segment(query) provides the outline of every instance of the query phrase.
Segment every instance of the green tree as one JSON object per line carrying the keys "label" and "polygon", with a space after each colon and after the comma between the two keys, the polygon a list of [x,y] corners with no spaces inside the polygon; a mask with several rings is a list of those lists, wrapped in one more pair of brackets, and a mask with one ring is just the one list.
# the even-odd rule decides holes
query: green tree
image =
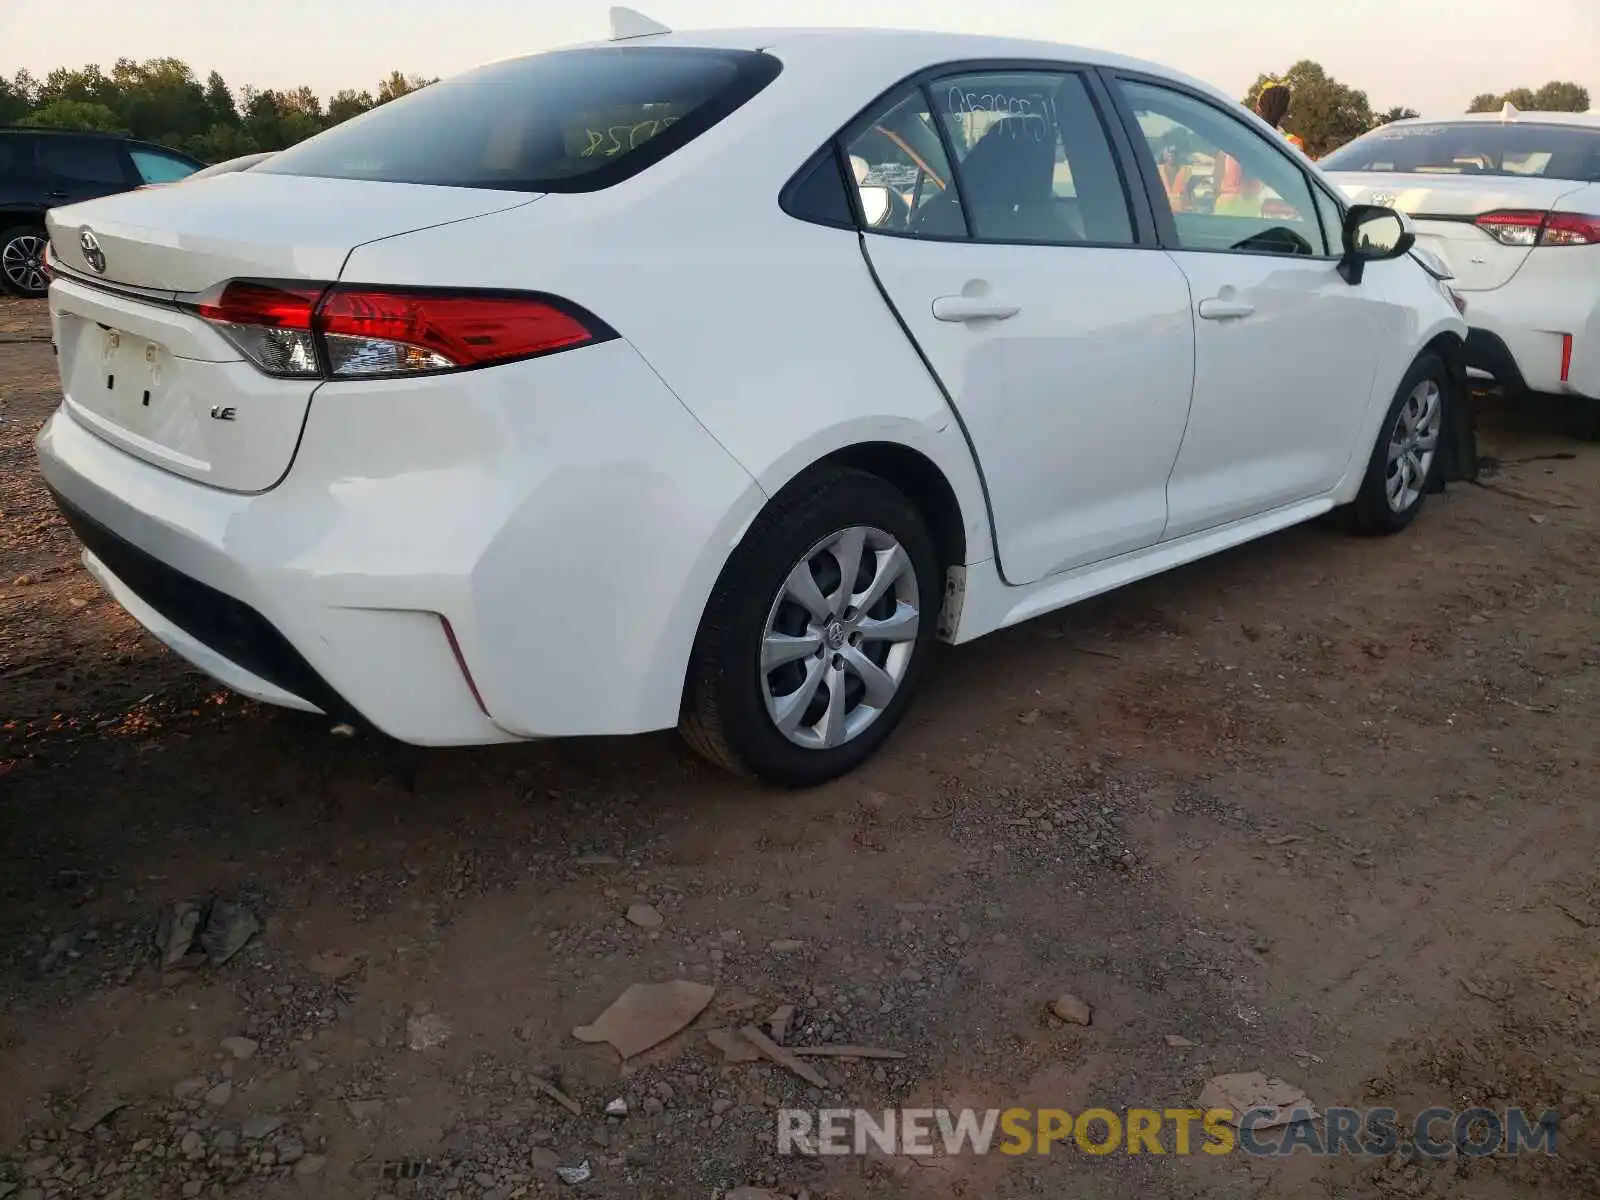
{"label": "green tree", "polygon": [[58,68],[50,72],[42,83],[38,85],[34,98],[35,107],[42,107],[59,100],[70,100],[103,105],[117,112],[120,108],[122,97],[115,83],[106,77],[98,66],[92,64],[79,70]]}
{"label": "green tree", "polygon": [[203,131],[211,124],[204,90],[186,63],[171,57],[137,62],[128,58],[118,59],[110,77],[120,96],[120,115],[132,132],[141,137],[165,141],[178,141]]}
{"label": "green tree", "polygon": [[1590,106],[1590,96],[1588,90],[1579,84],[1567,81],[1552,81],[1535,90],[1523,86],[1504,93],[1483,93],[1473,98],[1468,111],[1475,113],[1498,112],[1509,102],[1520,111],[1587,112]]}
{"label": "green tree", "polygon": [[320,125],[324,120],[321,100],[309,86],[301,86],[293,91],[282,94],[282,101],[286,112],[300,114],[310,118]]}
{"label": "green tree", "polygon": [[129,132],[118,115],[104,105],[80,100],[60,99],[38,107],[19,123],[23,125],[39,128],[117,132]]}
{"label": "green tree", "polygon": [[21,121],[32,111],[37,85],[30,75],[23,69],[11,81],[0,76],[0,124],[12,124]]}
{"label": "green tree", "polygon": [[[1302,59],[1275,80],[1290,87],[1292,103],[1283,127],[1305,140],[1307,152],[1313,157],[1321,157],[1372,128],[1375,122],[1367,95],[1331,77],[1319,63]],[[1251,88],[1244,103],[1253,109],[1261,91],[1273,78],[1262,74]]]}
{"label": "green tree", "polygon": [[1418,118],[1421,114],[1415,110],[1405,107],[1397,106],[1374,115],[1375,127],[1398,121]]}
{"label": "green tree", "polygon": [[370,93],[366,91],[358,93],[352,89],[343,89],[330,98],[327,107],[327,117],[330,124],[336,124],[360,115],[374,107],[374,101]]}
{"label": "green tree", "polygon": [[218,123],[202,134],[191,137],[182,146],[176,147],[204,161],[214,163],[257,152],[263,148],[237,124]]}
{"label": "green tree", "polygon": [[437,81],[416,75],[408,75],[396,69],[379,84],[377,92],[377,103],[381,105],[395,99],[428,86]]}
{"label": "green tree", "polygon": [[204,93],[204,101],[206,110],[212,125],[238,125],[239,116],[232,92],[221,75],[213,70],[208,77]]}
{"label": "green tree", "polygon": [[289,146],[383,103],[430,85],[436,80],[395,70],[379,84],[376,93],[344,88],[325,102],[313,89],[304,86],[285,91],[245,87],[235,92],[215,70],[201,80],[187,62],[164,56],[143,61],[120,58],[107,73],[97,65],[52,70],[41,82],[22,70],[9,80],[0,76],[0,123],[25,123],[37,126],[121,131],[166,144],[212,162]]}
{"label": "green tree", "polygon": [[1538,89],[1534,96],[1533,111],[1586,113],[1590,107],[1590,95],[1587,89],[1576,83],[1568,81],[1551,81]]}

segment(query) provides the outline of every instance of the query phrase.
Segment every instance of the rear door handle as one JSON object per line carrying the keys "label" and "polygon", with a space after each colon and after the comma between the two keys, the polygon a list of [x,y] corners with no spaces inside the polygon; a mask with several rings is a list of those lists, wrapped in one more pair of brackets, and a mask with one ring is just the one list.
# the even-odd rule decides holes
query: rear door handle
{"label": "rear door handle", "polygon": [[1006,320],[1021,311],[1020,306],[988,297],[973,297],[962,295],[937,297],[932,304],[932,315],[939,321],[960,323],[983,319]]}
{"label": "rear door handle", "polygon": [[1202,319],[1213,320],[1239,319],[1251,316],[1255,311],[1255,306],[1249,303],[1212,297],[1201,301],[1198,307],[1198,314]]}

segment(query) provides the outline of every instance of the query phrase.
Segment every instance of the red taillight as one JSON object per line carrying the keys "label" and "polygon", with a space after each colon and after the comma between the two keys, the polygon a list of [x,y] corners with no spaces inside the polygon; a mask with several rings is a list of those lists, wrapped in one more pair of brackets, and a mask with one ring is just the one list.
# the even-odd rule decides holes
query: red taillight
{"label": "red taillight", "polygon": [[1571,334],[1564,334],[1563,340],[1560,379],[1563,383],[1570,382],[1571,367],[1573,352],[1573,338]]}
{"label": "red taillight", "polygon": [[536,295],[418,290],[236,280],[212,290],[195,303],[193,312],[216,325],[260,370],[279,376],[317,376],[338,379],[382,378],[469,369],[541,355],[611,338],[614,334],[596,319],[554,298]]}
{"label": "red taillight", "polygon": [[1574,213],[1509,210],[1488,213],[1476,219],[1475,224],[1502,244],[1521,247],[1586,245],[1600,244],[1600,217]]}
{"label": "red taillight", "polygon": [[274,376],[313,377],[322,374],[311,324],[317,304],[326,288],[318,284],[280,284],[235,280],[213,289],[199,299],[194,308],[198,315],[216,325],[223,334],[261,370]]}
{"label": "red taillight", "polygon": [[329,292],[316,316],[317,331],[324,335],[331,373],[336,377],[386,375],[478,367],[572,347],[594,340],[596,335],[580,318],[547,300],[529,297],[393,291],[336,286]]}
{"label": "red taillight", "polygon": [[1564,246],[1600,244],[1600,216],[1558,212],[1551,214],[1544,230],[1540,245]]}
{"label": "red taillight", "polygon": [[231,324],[268,326],[288,330],[310,330],[313,313],[326,288],[321,285],[282,285],[233,280],[203,296],[195,306],[195,311],[206,320]]}
{"label": "red taillight", "polygon": [[1536,245],[1548,214],[1534,211],[1498,211],[1484,214],[1475,220],[1476,226],[1503,244],[1510,246],[1531,247]]}

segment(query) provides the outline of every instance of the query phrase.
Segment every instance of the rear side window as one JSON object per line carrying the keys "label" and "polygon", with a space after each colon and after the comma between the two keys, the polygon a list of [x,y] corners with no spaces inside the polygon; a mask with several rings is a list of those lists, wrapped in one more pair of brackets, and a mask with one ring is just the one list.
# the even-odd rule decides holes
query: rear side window
{"label": "rear side window", "polygon": [[1115,158],[1086,86],[1077,75],[1025,71],[955,77],[936,82],[930,89],[960,169],[960,179],[974,236],[989,240],[1133,245],[1132,221]]}
{"label": "rear side window", "polygon": [[673,153],[749,100],[779,74],[779,61],[760,52],[684,47],[630,47],[622,46],[551,52],[493,64],[419,90],[278,154],[255,169],[268,173],[523,191],[585,192],[612,186]]}
{"label": "rear side window", "polygon": [[1531,122],[1449,122],[1436,124],[1379,128],[1322,159],[1319,165],[1328,171],[1344,171],[1541,177],[1586,182],[1600,182],[1600,129]]}
{"label": "rear side window", "polygon": [[120,184],[126,182],[118,143],[107,140],[67,137],[47,136],[38,140],[38,165],[47,173],[74,182],[100,184]]}
{"label": "rear side window", "polygon": [[145,184],[157,184],[174,182],[188,177],[198,169],[194,164],[171,155],[148,149],[130,147],[129,154]]}

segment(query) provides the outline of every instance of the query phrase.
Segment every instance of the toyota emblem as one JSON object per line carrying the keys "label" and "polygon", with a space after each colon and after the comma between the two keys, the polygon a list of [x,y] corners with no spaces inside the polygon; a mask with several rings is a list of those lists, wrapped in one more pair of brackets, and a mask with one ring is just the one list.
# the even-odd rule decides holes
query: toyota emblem
{"label": "toyota emblem", "polygon": [[80,246],[84,258],[89,268],[97,274],[103,274],[107,266],[106,257],[95,235],[90,231],[86,229],[80,233]]}

